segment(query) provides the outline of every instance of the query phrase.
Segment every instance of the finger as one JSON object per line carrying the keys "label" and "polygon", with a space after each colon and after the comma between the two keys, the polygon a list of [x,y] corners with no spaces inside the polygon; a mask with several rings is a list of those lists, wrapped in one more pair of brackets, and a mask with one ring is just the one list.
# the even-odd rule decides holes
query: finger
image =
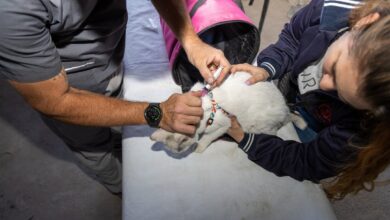
{"label": "finger", "polygon": [[237,72],[237,65],[232,65],[230,70],[231,74],[235,74],[233,73]]}
{"label": "finger", "polygon": [[183,104],[179,106],[176,106],[174,112],[177,114],[181,115],[196,116],[200,117],[203,116],[203,109],[200,104],[200,106],[192,106]]}
{"label": "finger", "polygon": [[161,126],[159,127],[169,132],[177,132],[169,126]]}
{"label": "finger", "polygon": [[230,72],[231,65],[229,61],[226,58],[222,52],[219,62],[219,66],[222,66],[223,68],[222,72],[219,78],[223,80],[226,75]]}
{"label": "finger", "polygon": [[203,108],[199,107],[191,107],[187,106],[183,111],[179,112],[178,113],[188,116],[195,116],[199,117],[203,116]]}
{"label": "finger", "polygon": [[183,123],[189,125],[195,125],[199,124],[199,123],[201,119],[201,117],[193,116],[189,116],[185,115],[187,116],[183,116],[181,120],[182,122]]}
{"label": "finger", "polygon": [[237,65],[233,65],[231,69],[231,73],[235,73],[239,71],[243,71],[244,65],[245,64],[235,64]]}
{"label": "finger", "polygon": [[213,72],[217,69],[217,66],[213,63],[209,65],[209,69],[212,73]]}
{"label": "finger", "polygon": [[236,120],[236,116],[232,115],[228,115],[228,117],[232,120]]}
{"label": "finger", "polygon": [[199,91],[190,91],[189,93],[193,96],[197,97],[201,97],[202,95],[202,91],[201,90]]}
{"label": "finger", "polygon": [[233,66],[231,72],[234,73],[241,71],[243,71],[247,72],[251,74],[253,66],[249,64],[245,63],[243,64],[238,64]]}
{"label": "finger", "polygon": [[239,122],[237,118],[235,118],[237,119],[233,122],[236,123],[237,126],[241,128],[241,124]]}
{"label": "finger", "polygon": [[188,95],[187,94],[187,98],[186,96],[184,102],[187,106],[196,107],[200,107],[202,106],[202,102],[201,97],[200,99],[202,93],[197,92],[193,95],[192,93]]}
{"label": "finger", "polygon": [[250,78],[244,82],[248,85],[252,85],[256,83],[257,81],[255,77],[252,77]]}
{"label": "finger", "polygon": [[251,85],[255,84],[256,83],[261,81],[265,81],[267,78],[268,77],[264,74],[257,73],[259,74],[253,74],[251,78],[249,78],[246,82],[246,84]]}
{"label": "finger", "polygon": [[228,61],[224,55],[223,51],[221,54],[221,56],[219,61],[219,65],[218,66],[222,65],[222,66],[226,68],[226,67],[230,67],[231,65],[229,61]]}
{"label": "finger", "polygon": [[230,74],[231,67],[230,65],[228,66],[224,66],[220,75],[216,81],[215,86],[217,86],[221,85],[225,78]]}
{"label": "finger", "polygon": [[239,127],[240,127],[240,125],[236,117],[235,117],[231,119],[231,126],[232,128]]}
{"label": "finger", "polygon": [[208,84],[212,84],[214,83],[214,79],[212,75],[212,73],[208,67],[208,65],[206,64],[204,65],[203,65],[199,67],[198,66],[198,71],[199,69],[200,73],[204,79]]}
{"label": "finger", "polygon": [[[226,75],[226,70],[224,70],[226,67],[228,71],[230,66],[231,66],[229,62],[225,57],[222,51],[221,50],[217,50],[217,53],[213,56],[215,57],[210,57],[211,59],[207,62],[210,62],[210,66],[211,65],[215,66],[215,69],[217,69],[222,66],[224,68],[221,73],[216,79],[215,78],[213,83],[209,83],[211,82],[208,83],[214,86],[217,85],[216,81],[220,82],[223,81],[223,80]],[[213,73],[216,71],[212,71]]]}

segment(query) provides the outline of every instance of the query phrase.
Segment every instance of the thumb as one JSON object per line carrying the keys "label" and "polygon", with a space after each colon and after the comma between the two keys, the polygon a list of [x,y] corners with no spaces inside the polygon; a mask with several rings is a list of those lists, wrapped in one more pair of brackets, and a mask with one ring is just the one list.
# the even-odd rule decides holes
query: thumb
{"label": "thumb", "polygon": [[237,120],[236,116],[232,115],[234,116],[230,116],[231,123],[232,122],[236,122]]}
{"label": "thumb", "polygon": [[190,93],[192,96],[201,97],[202,95],[202,91],[191,91]]}
{"label": "thumb", "polygon": [[248,85],[252,85],[256,83],[257,81],[255,77],[253,76],[244,82]]}
{"label": "thumb", "polygon": [[215,80],[214,81],[213,75],[210,69],[206,66],[203,66],[199,67],[200,74],[201,74],[205,81],[209,84],[213,84]]}

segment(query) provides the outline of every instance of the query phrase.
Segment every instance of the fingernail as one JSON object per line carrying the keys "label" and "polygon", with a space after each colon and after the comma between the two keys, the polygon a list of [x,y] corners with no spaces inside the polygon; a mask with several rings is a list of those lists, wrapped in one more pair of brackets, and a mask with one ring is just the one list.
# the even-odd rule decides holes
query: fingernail
{"label": "fingernail", "polygon": [[251,85],[251,82],[248,80],[244,82],[248,85]]}
{"label": "fingernail", "polygon": [[213,84],[214,80],[211,76],[207,81],[208,81],[208,84]]}

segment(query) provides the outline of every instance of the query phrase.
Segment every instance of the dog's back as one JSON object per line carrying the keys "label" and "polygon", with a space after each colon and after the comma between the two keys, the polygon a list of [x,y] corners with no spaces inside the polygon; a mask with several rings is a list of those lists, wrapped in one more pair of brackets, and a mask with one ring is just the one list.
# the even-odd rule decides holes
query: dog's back
{"label": "dog's back", "polygon": [[245,72],[238,72],[228,77],[221,86],[213,90],[214,97],[217,102],[224,110],[237,117],[245,132],[256,133],[276,134],[276,131],[289,120],[289,110],[281,93],[272,82],[260,82],[249,86],[244,82],[252,76]]}

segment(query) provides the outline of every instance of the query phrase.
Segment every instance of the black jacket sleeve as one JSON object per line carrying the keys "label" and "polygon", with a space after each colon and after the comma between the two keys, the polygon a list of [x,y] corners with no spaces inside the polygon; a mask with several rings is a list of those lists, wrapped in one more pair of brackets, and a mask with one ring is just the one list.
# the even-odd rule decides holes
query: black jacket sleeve
{"label": "black jacket sleeve", "polygon": [[306,180],[317,182],[322,179],[335,176],[338,171],[355,152],[352,148],[347,146],[348,141],[353,132],[342,126],[334,125],[324,129],[320,132],[315,140],[307,143],[301,143],[294,141],[285,141],[276,136],[263,134],[246,134],[243,140],[239,143],[239,147],[248,154],[248,158],[265,169],[276,174],[278,176],[289,176],[299,181]]}
{"label": "black jacket sleeve", "polygon": [[289,23],[286,24],[280,34],[278,41],[274,44],[272,44],[263,50],[259,55],[257,60],[257,64],[267,70],[271,77],[271,79],[275,79],[280,78],[281,74],[285,73],[290,71],[293,63],[296,56],[299,51],[299,47],[302,36],[306,30],[312,26],[319,25],[320,21],[321,12],[323,4],[323,0],[313,0],[306,6],[293,16]]}

